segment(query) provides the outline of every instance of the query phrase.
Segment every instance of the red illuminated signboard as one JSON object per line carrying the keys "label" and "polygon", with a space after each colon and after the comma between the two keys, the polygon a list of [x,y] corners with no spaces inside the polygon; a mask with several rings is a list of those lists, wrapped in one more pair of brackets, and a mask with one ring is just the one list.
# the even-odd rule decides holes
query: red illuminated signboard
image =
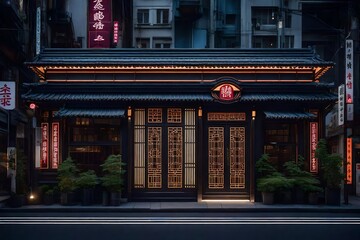
{"label": "red illuminated signboard", "polygon": [[229,100],[233,100],[234,96],[234,91],[233,87],[229,84],[225,84],[220,87],[220,91],[219,96],[220,100],[224,100],[225,101]]}
{"label": "red illuminated signboard", "polygon": [[89,48],[109,48],[110,46],[111,19],[111,0],[89,0],[89,5],[88,3],[89,8],[88,25],[88,40]]}
{"label": "red illuminated signboard", "polygon": [[116,44],[118,43],[119,33],[119,25],[118,21],[114,21],[113,26],[113,43]]}
{"label": "red illuminated signboard", "polygon": [[316,149],[318,142],[318,123],[316,122],[310,122],[310,172],[313,173],[318,173],[318,160],[315,156]]}
{"label": "red illuminated signboard", "polygon": [[41,149],[40,164],[40,168],[43,169],[47,169],[48,167],[48,159],[49,143],[48,139],[49,131],[49,127],[48,123],[41,123]]}
{"label": "red illuminated signboard", "polygon": [[347,138],[347,145],[346,147],[347,151],[346,156],[347,160],[346,171],[346,179],[347,184],[352,184],[352,138]]}
{"label": "red illuminated signboard", "polygon": [[229,102],[233,102],[239,99],[240,97],[241,92],[240,88],[230,83],[224,83],[217,86],[213,89],[212,90],[212,96],[219,101],[224,103]]}
{"label": "red illuminated signboard", "polygon": [[52,167],[53,169],[57,169],[58,168],[59,160],[59,124],[58,122],[54,122],[53,124],[52,122],[51,139],[51,144],[52,148],[51,153],[52,163]]}

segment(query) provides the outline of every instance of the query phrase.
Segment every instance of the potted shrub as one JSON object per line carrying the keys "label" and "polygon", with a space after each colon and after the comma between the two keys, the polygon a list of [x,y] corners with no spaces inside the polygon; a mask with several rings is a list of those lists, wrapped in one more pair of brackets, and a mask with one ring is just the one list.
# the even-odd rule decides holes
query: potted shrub
{"label": "potted shrub", "polygon": [[73,161],[70,156],[68,158],[59,165],[57,172],[59,181],[58,184],[61,195],[60,196],[60,203],[64,205],[70,205],[74,203],[74,192],[76,189],[76,176],[78,172],[78,170],[74,162]]}
{"label": "potted shrub", "polygon": [[275,193],[279,193],[287,191],[293,187],[293,180],[287,178],[280,173],[276,172],[274,173],[258,179],[257,183],[257,187],[260,192],[262,192],[263,202],[265,204],[272,204],[274,203],[274,199]]}
{"label": "potted shrub", "polygon": [[308,203],[314,205],[318,204],[319,200],[319,195],[322,191],[323,193],[323,188],[318,185],[313,185],[309,184],[309,185],[304,186],[304,191],[306,192],[307,196]]}
{"label": "potted shrub", "polygon": [[274,204],[274,199],[275,193],[279,193],[287,191],[293,186],[293,180],[286,178],[283,174],[279,173],[269,160],[269,156],[267,154],[263,154],[256,163],[256,167],[258,174],[259,172],[259,177],[257,181],[257,188],[262,194],[263,204]]}
{"label": "potted shrub", "polygon": [[341,172],[342,164],[342,159],[339,155],[335,154],[330,154],[327,150],[326,141],[322,138],[318,143],[315,156],[317,157],[320,163],[322,180],[325,186],[325,203],[328,205],[340,205],[341,197],[341,190],[340,192],[341,187],[340,186],[344,178],[344,174]]}
{"label": "potted shrub", "polygon": [[314,175],[307,171],[303,169],[304,167],[304,158],[300,155],[299,158],[297,162],[293,161],[289,161],[284,164],[285,173],[287,177],[293,179],[294,181],[294,193],[293,191],[294,198],[296,203],[304,203],[306,198],[306,194],[309,194],[314,192],[317,193],[321,191],[322,190],[319,185],[320,185],[320,182]]}
{"label": "potted shrub", "polygon": [[105,160],[104,164],[101,165],[103,173],[103,177],[101,179],[102,185],[110,194],[110,205],[120,205],[121,193],[124,183],[124,178],[125,168],[124,170],[125,163],[122,162],[121,155],[111,155]]}
{"label": "potted shrub", "polygon": [[97,177],[94,170],[89,170],[85,172],[81,172],[76,180],[77,187],[81,189],[82,191],[82,204],[85,205],[91,205],[94,201],[94,189],[98,182],[98,178]]}

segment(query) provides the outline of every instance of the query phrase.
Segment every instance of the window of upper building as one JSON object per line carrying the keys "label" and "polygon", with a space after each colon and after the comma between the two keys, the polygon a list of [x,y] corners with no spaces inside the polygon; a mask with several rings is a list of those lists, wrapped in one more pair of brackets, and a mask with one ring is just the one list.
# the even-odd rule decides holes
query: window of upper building
{"label": "window of upper building", "polygon": [[169,22],[169,9],[157,9],[156,12],[156,24],[168,24]]}
{"label": "window of upper building", "polygon": [[225,19],[225,24],[228,25],[232,25],[236,24],[236,14],[226,14]]}
{"label": "window of upper building", "polygon": [[285,28],[291,28],[292,22],[292,18],[291,13],[285,12]]}
{"label": "window of upper building", "polygon": [[278,20],[278,8],[274,7],[252,7],[252,19],[255,29],[260,30],[261,26],[264,25],[275,25],[276,27]]}
{"label": "window of upper building", "polygon": [[139,48],[150,48],[150,39],[148,38],[136,38],[136,47]]}
{"label": "window of upper building", "polygon": [[155,38],[154,36],[153,41],[153,48],[171,48],[172,39],[170,38]]}
{"label": "window of upper building", "polygon": [[284,48],[294,48],[294,36],[285,36],[285,44]]}
{"label": "window of upper building", "polygon": [[149,24],[149,9],[138,9],[137,12],[137,23],[140,24]]}

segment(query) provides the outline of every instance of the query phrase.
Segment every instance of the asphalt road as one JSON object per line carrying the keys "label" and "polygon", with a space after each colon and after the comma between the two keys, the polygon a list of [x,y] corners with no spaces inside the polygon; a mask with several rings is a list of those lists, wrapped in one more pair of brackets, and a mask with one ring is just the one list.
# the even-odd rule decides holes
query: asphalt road
{"label": "asphalt road", "polygon": [[148,239],[169,239],[173,240],[182,239],[204,239],[208,240],[215,239],[219,240],[226,239],[264,239],[268,240],[277,239],[295,240],[300,239],[333,240],[360,239],[360,214],[312,213],[283,213],[279,214],[271,213],[214,213],[210,214],[204,213],[189,214],[191,213],[133,214],[93,213],[31,213],[19,214],[1,214],[0,219],[0,240],[17,239],[34,239],[38,240],[45,239],[49,240],[64,239]]}

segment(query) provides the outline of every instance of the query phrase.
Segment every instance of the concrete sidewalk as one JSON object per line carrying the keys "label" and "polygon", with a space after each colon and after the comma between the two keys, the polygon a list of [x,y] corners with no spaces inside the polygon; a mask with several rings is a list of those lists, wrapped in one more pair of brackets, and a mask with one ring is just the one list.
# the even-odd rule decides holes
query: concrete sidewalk
{"label": "concrete sidewalk", "polygon": [[0,207],[0,212],[47,212],[337,212],[360,213],[360,197],[350,196],[348,205],[342,204],[339,206],[320,205],[298,204],[281,204],[265,205],[260,202],[236,201],[213,201],[191,202],[125,202],[118,206],[113,206],[93,205],[87,206],[79,205],[65,206],[57,204],[49,205],[25,205],[19,208],[12,208],[5,206]]}

